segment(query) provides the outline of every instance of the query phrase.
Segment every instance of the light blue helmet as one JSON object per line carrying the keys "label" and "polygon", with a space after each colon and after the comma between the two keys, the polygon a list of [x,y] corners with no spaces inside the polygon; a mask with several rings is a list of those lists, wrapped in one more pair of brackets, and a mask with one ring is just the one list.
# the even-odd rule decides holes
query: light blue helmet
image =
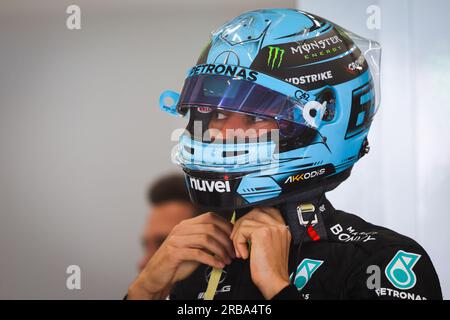
{"label": "light blue helmet", "polygon": [[[359,37],[320,17],[294,9],[264,9],[245,13],[226,23],[212,34],[209,42],[202,52],[195,66],[189,69],[181,94],[170,91],[163,92],[160,99],[161,108],[169,113],[190,116],[186,132],[180,138],[176,160],[186,173],[186,180],[193,203],[210,210],[233,209],[265,204],[275,204],[304,194],[331,190],[348,177],[353,166],[368,150],[367,135],[378,106],[379,63],[381,51],[378,43]],[[255,142],[244,141],[229,143],[216,143],[207,137],[208,124],[217,109],[276,120],[279,131]]]}

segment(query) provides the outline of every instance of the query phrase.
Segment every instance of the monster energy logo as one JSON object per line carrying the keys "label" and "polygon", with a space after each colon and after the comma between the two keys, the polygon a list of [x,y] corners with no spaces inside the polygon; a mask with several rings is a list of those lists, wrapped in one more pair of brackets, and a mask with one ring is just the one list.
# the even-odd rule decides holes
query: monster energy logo
{"label": "monster energy logo", "polygon": [[278,58],[278,63],[275,68],[279,68],[282,62],[283,57],[285,52],[285,50],[278,47],[270,46],[269,47],[269,53],[267,61],[267,65],[273,69],[274,69],[276,63]]}

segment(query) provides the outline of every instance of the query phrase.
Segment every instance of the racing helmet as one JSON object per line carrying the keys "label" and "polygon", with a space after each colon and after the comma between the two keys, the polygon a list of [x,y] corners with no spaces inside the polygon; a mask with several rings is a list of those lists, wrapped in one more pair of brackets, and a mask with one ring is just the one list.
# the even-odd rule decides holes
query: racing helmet
{"label": "racing helmet", "polygon": [[[212,33],[195,66],[188,70],[181,94],[167,90],[160,95],[160,108],[171,114],[189,118],[187,128],[180,136],[178,146],[172,159],[183,168],[191,199],[197,206],[209,210],[229,210],[261,205],[272,205],[307,194],[326,192],[334,188],[349,176],[353,166],[368,150],[367,136],[379,103],[379,75],[381,48],[377,42],[360,37],[321,17],[296,9],[263,9],[244,13],[228,22]],[[218,128],[211,125],[233,114],[244,115],[256,123],[264,120],[276,125],[262,134],[240,135],[243,139],[219,137],[210,131]]]}

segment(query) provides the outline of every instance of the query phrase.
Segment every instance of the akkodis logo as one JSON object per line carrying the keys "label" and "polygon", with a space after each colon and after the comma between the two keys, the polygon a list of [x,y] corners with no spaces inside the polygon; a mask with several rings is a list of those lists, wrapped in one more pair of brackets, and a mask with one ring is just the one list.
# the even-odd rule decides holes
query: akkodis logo
{"label": "akkodis logo", "polygon": [[[323,261],[319,260],[315,260],[306,258],[302,260],[302,261],[297,268],[295,275],[294,283],[298,290],[300,290],[304,288],[304,287],[310,279],[315,271],[322,265]],[[290,275],[290,280],[292,281],[293,274]]]}
{"label": "akkodis logo", "polygon": [[285,51],[285,50],[278,47],[270,46],[269,47],[269,52],[267,61],[267,65],[273,69],[276,67],[277,68],[279,68],[282,62]]}
{"label": "akkodis logo", "polygon": [[388,279],[395,287],[399,289],[404,290],[410,289],[414,287],[416,283],[416,276],[412,269],[422,255],[411,253],[399,250],[391,261],[390,261],[385,270],[385,273]]}

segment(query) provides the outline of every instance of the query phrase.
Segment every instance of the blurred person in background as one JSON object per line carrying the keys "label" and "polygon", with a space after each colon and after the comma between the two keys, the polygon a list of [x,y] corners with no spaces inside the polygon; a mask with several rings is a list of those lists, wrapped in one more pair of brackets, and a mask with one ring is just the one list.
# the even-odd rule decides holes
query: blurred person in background
{"label": "blurred person in background", "polygon": [[164,241],[175,225],[183,220],[195,217],[196,210],[190,199],[183,175],[179,174],[173,173],[161,177],[151,185],[148,191],[147,198],[150,205],[148,216],[142,237],[142,244],[144,251],[144,255],[138,263],[139,270],[143,269],[148,261]]}

